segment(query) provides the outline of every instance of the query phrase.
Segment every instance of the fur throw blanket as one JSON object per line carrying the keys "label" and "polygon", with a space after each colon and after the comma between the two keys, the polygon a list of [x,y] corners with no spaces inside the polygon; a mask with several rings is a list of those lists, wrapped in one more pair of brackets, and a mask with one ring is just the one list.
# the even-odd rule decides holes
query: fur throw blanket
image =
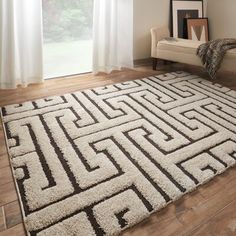
{"label": "fur throw blanket", "polygon": [[220,67],[225,55],[227,51],[231,49],[236,48],[236,39],[216,39],[218,40],[213,40],[209,42],[203,44],[199,46],[197,50],[197,54],[201,59],[202,63],[213,80],[216,76],[216,74]]}

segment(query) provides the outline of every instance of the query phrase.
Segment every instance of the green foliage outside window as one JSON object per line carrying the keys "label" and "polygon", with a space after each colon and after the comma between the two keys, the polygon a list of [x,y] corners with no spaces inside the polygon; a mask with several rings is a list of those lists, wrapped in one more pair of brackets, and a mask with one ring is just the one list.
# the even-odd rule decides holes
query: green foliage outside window
{"label": "green foliage outside window", "polygon": [[54,42],[71,41],[75,41],[79,39],[87,39],[91,38],[92,32],[93,10],[93,0],[43,0],[43,16],[44,34],[44,38],[45,42]]}

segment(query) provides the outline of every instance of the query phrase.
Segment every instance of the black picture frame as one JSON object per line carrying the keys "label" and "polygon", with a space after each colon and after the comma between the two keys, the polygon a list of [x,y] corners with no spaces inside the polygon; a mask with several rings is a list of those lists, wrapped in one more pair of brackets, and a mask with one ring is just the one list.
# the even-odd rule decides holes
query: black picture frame
{"label": "black picture frame", "polygon": [[[170,31],[171,37],[187,38],[187,19],[186,21],[184,16],[182,19],[183,19],[183,22],[180,22],[184,25],[183,26],[179,25],[177,21],[174,22],[174,16],[175,14],[178,15],[176,11],[174,9],[174,5],[178,2],[185,2],[186,8],[182,8],[183,13],[185,12],[183,11],[189,12],[189,18],[200,18],[204,17],[204,4],[203,0],[170,0]],[[201,7],[197,9],[191,9],[187,7],[196,2],[199,2],[201,6]],[[177,26],[178,28],[182,28],[182,32],[180,33],[179,34],[179,30],[176,30]],[[198,12],[200,14],[196,15],[196,13],[198,10],[201,9],[201,12]],[[175,27],[175,31],[174,29]]]}

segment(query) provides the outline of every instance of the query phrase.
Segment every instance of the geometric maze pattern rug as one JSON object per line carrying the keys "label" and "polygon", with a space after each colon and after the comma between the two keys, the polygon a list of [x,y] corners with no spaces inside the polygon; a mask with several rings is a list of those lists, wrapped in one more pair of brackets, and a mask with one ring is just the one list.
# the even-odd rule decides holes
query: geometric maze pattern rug
{"label": "geometric maze pattern rug", "polygon": [[2,116],[5,128],[10,157],[22,208],[26,229],[30,235],[50,236],[55,235],[117,235],[123,230],[141,221],[152,213],[164,207],[232,166],[236,164],[236,92],[229,89],[184,72],[176,72],[74,93],[37,100],[15,105],[10,105],[2,108]]}

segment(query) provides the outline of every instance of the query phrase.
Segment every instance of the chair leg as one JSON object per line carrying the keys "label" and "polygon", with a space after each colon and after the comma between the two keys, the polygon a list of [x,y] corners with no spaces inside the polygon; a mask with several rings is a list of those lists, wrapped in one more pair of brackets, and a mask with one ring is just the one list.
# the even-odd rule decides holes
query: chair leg
{"label": "chair leg", "polygon": [[153,58],[153,70],[157,70],[157,65],[158,59],[157,58]]}

